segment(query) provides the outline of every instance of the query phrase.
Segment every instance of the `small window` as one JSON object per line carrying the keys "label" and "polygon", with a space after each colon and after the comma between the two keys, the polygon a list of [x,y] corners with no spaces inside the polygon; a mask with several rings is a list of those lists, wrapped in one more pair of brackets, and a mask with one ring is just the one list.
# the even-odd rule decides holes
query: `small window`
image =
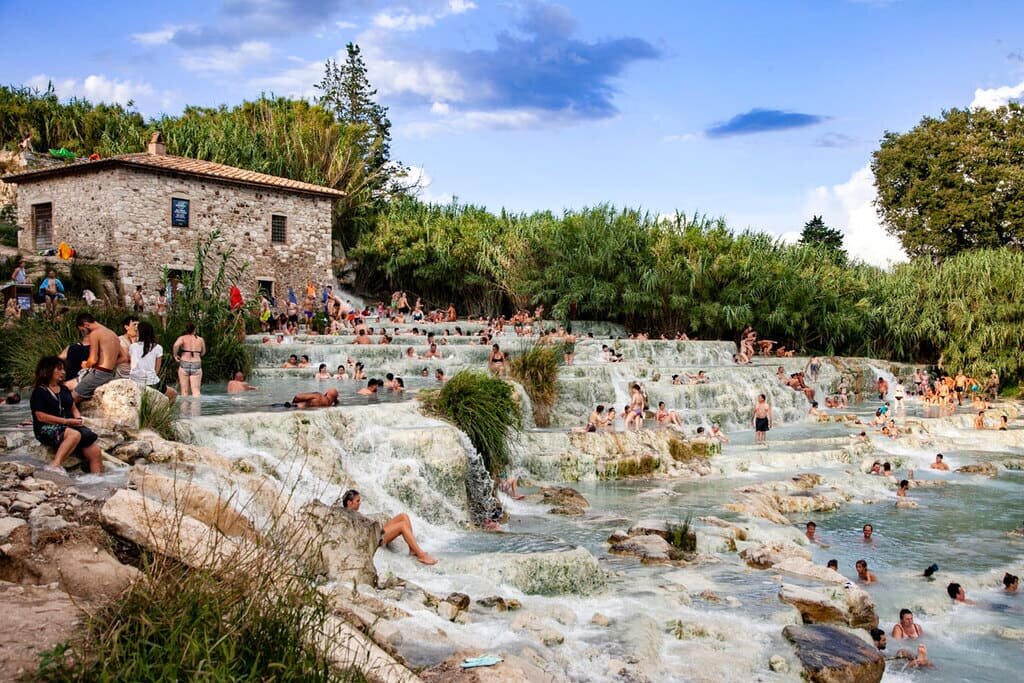
{"label": "small window", "polygon": [[190,200],[182,198],[171,198],[171,223],[172,227],[189,227],[190,215]]}
{"label": "small window", "polygon": [[287,220],[285,216],[281,215],[272,215],[271,236],[272,243],[277,244],[282,244],[286,243],[287,231]]}
{"label": "small window", "polygon": [[274,280],[257,280],[257,290],[270,301],[274,300]]}

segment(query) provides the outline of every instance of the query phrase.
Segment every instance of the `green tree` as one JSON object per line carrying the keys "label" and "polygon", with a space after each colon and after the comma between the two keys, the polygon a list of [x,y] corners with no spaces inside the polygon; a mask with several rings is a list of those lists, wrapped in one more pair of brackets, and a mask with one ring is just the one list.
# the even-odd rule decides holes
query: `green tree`
{"label": "green tree", "polygon": [[941,260],[968,249],[1024,245],[1024,107],[1014,103],[997,109],[954,109],[944,112],[940,118],[926,117],[913,129],[903,134],[887,132],[880,147],[873,155],[872,168],[878,193],[877,208],[886,228],[900,239],[908,255]]}
{"label": "green tree", "polygon": [[817,245],[841,255],[845,258],[846,253],[843,247],[843,235],[841,231],[826,225],[821,216],[816,215],[804,225],[799,242],[804,245]]}
{"label": "green tree", "polygon": [[316,86],[322,93],[318,100],[323,107],[332,113],[339,122],[361,127],[362,131],[358,139],[364,150],[364,155],[374,168],[382,168],[390,159],[391,124],[387,114],[387,108],[376,101],[377,91],[370,83],[365,64],[362,58],[359,46],[349,42],[346,46],[347,58],[343,65],[332,59],[327,60],[323,79]]}

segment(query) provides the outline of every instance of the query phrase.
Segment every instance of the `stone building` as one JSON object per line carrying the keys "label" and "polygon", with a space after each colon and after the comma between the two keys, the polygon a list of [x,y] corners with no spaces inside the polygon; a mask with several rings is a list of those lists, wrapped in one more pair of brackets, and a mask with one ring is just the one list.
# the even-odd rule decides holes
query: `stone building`
{"label": "stone building", "polygon": [[151,294],[161,283],[165,269],[171,273],[192,270],[196,243],[217,229],[236,257],[248,264],[239,287],[250,296],[261,287],[279,297],[287,293],[288,287],[303,288],[308,279],[319,284],[331,278],[332,244],[332,202],[344,194],[338,190],[195,159],[168,155],[158,132],[149,143],[148,151],[12,174],[2,179],[17,186],[18,248],[34,252],[68,242],[81,257],[116,267],[123,294],[131,293],[139,283]]}

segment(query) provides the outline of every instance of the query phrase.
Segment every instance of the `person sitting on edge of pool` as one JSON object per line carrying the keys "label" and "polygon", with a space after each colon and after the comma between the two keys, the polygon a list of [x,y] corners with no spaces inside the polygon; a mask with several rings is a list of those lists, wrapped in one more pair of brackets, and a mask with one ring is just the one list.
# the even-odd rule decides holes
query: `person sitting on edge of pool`
{"label": "person sitting on edge of pool", "polygon": [[[437,560],[425,552],[419,545],[414,535],[410,519],[406,513],[400,513],[383,524],[383,533],[379,543],[379,547],[386,547],[394,540],[400,536],[406,542],[410,553],[420,562],[426,565],[436,565]],[[350,489],[343,494],[342,503],[344,508],[357,513],[361,505],[361,495],[356,489]]]}

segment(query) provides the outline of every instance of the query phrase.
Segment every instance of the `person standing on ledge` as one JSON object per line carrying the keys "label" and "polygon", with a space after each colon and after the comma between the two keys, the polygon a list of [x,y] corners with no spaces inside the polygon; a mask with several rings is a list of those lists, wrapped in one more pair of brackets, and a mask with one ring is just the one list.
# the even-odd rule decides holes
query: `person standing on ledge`
{"label": "person standing on ledge", "polygon": [[[380,541],[379,547],[387,547],[392,541],[401,536],[408,546],[410,554],[414,556],[418,561],[426,565],[436,565],[437,560],[425,552],[419,545],[413,533],[410,519],[406,513],[401,513],[383,524],[383,534]],[[342,502],[345,509],[358,513],[361,504],[361,496],[357,490],[352,489],[343,494]]]}
{"label": "person standing on ledge", "polygon": [[175,341],[172,348],[172,354],[179,364],[178,377],[182,396],[199,396],[202,379],[202,357],[206,352],[205,340],[196,334],[196,326],[192,323],[188,323],[185,328],[184,334]]}
{"label": "person standing on ledge", "polygon": [[767,432],[772,426],[772,411],[765,394],[760,394],[758,400],[753,409],[753,424],[755,431],[755,444],[761,444],[767,447],[766,436]]}

